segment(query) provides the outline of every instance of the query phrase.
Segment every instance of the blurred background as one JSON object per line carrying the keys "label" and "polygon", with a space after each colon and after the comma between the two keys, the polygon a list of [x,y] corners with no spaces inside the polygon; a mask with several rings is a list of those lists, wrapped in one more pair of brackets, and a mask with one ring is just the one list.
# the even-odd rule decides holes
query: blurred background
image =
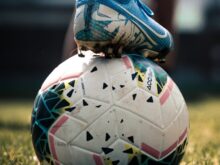
{"label": "blurred background", "polygon": [[[0,105],[0,164],[37,164],[36,158],[31,144],[30,125],[30,119],[33,102],[39,88],[44,80],[48,75],[62,60],[63,43],[68,26],[72,18],[72,14],[74,9],[74,0],[0,0]],[[192,164],[212,164],[216,165],[220,164],[220,121],[219,123],[220,114],[219,110],[220,104],[220,65],[220,0],[176,0],[176,5],[174,17],[174,21],[177,41],[175,66],[171,73],[171,76],[180,88],[188,104],[191,118],[191,127],[190,142],[187,151],[187,155],[184,159],[185,164],[192,162]]]}
{"label": "blurred background", "polygon": [[[18,0],[0,0],[0,34],[1,38],[0,43],[0,74],[1,78],[0,85],[0,98],[34,98],[35,95],[41,84],[46,77],[52,70],[56,66],[61,62],[62,51],[65,34],[73,13],[74,5],[74,0]],[[174,17],[175,29],[178,38],[177,55],[175,69],[172,73],[172,76],[187,98],[193,95],[193,98],[202,94],[218,94],[220,90],[220,0],[177,0]]]}

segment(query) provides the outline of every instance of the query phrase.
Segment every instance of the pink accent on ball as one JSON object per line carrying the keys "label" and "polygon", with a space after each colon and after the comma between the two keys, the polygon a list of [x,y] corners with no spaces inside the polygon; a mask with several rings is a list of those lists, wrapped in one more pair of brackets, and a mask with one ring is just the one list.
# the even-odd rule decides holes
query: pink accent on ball
{"label": "pink accent on ball", "polygon": [[122,59],[127,68],[128,69],[132,68],[132,65],[128,57],[127,56],[123,56]]}
{"label": "pink accent on ball", "polygon": [[160,159],[166,156],[171,152],[179,145],[183,142],[182,141],[186,139],[187,133],[187,128],[186,128],[179,138],[178,138],[176,142],[175,142],[170,146],[168,148],[161,152],[144,143],[141,144],[141,149],[147,153],[148,154],[154,157],[155,158]]}
{"label": "pink accent on ball", "polygon": [[169,79],[169,82],[168,87],[170,91],[172,91],[174,84],[174,83],[172,79]]}
{"label": "pink accent on ball", "polygon": [[171,79],[167,80],[169,81],[167,86],[168,86],[165,91],[160,98],[160,104],[162,105],[167,101],[170,96],[170,92],[172,91],[174,84],[174,83]]}
{"label": "pink accent on ball", "polygon": [[[54,159],[57,160],[58,160],[58,156],[57,155],[54,143],[54,139],[53,135],[49,134],[49,139],[50,149]],[[60,164],[56,161],[55,160],[55,165],[59,165]]]}
{"label": "pink accent on ball", "polygon": [[[69,119],[67,115],[66,117],[65,115],[63,116],[56,121],[56,122],[49,131],[49,144],[52,155],[54,159],[58,161],[58,158],[55,146],[55,142],[54,137],[55,134],[62,125]],[[55,161],[55,164],[58,165],[59,165],[59,163]]]}
{"label": "pink accent on ball", "polygon": [[177,147],[178,143],[178,141],[176,141],[176,142],[172,144],[172,145],[162,152],[160,157],[163,157],[167,155]]}
{"label": "pink accent on ball", "polygon": [[148,145],[144,143],[141,144],[141,149],[150,155],[158,159],[160,158],[160,152]]}
{"label": "pink accent on ball", "polygon": [[184,140],[187,135],[187,127],[179,138],[179,143],[180,143]]}
{"label": "pink accent on ball", "polygon": [[96,165],[103,165],[103,160],[102,162],[101,156],[94,154],[93,156],[94,162],[95,160]]}

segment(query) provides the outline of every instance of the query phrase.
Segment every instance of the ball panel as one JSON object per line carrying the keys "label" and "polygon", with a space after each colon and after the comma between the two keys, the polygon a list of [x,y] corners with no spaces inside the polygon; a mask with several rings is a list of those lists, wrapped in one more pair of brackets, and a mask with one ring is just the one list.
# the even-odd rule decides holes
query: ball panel
{"label": "ball panel", "polygon": [[165,155],[166,156],[174,150],[175,150],[178,144],[178,141],[180,136],[181,135],[177,134],[176,130],[178,130],[179,126],[178,127],[178,122],[179,121],[175,120],[164,130],[164,133],[163,144],[161,150],[162,151],[161,155],[162,159]]}
{"label": "ball panel", "polygon": [[[105,59],[101,61],[106,68],[107,73],[110,77],[111,76],[117,75],[117,74],[127,70],[132,69],[131,67],[127,67],[124,57],[120,59]],[[127,56],[126,55],[127,59],[128,60],[129,60]],[[129,62],[130,64],[130,61]]]}
{"label": "ball panel", "polygon": [[74,111],[70,112],[69,115],[80,120],[89,124],[95,121],[96,120],[104,113],[110,108],[110,105],[103,102],[88,98],[83,98],[83,99],[79,101],[79,102],[75,104],[75,108]]}
{"label": "ball panel", "polygon": [[67,159],[69,159],[71,163],[69,164],[74,165],[102,165],[104,164],[103,160],[100,156],[100,155],[84,149],[82,148],[81,148],[74,146],[69,146],[70,154],[71,156]]}
{"label": "ball panel", "polygon": [[71,157],[70,152],[68,146],[68,144],[62,140],[58,138],[52,134],[49,135],[49,140],[50,148],[53,158],[51,159],[55,159],[52,161],[57,161],[57,164],[61,164],[59,163],[66,164],[71,164],[71,162],[69,158]]}
{"label": "ball panel", "polygon": [[[111,87],[108,76],[105,70],[105,66],[104,68],[102,63],[97,63],[97,65],[92,65],[91,70],[86,73],[82,76],[82,84],[83,92],[86,97],[101,101],[105,102],[106,103],[111,103],[112,101],[111,94],[110,96],[111,91]],[[90,72],[96,67],[97,70],[94,72]]]}
{"label": "ball panel", "polygon": [[[183,103],[181,108],[180,113],[177,120],[178,120],[179,124],[178,123],[179,127],[178,132],[179,135],[184,135],[179,141],[181,142],[182,141],[187,137],[189,129],[189,116],[187,108],[185,103]],[[184,132],[186,132],[185,135],[184,134]]]}
{"label": "ball panel", "polygon": [[[77,79],[66,80],[64,81],[65,87],[64,91],[63,89],[62,97],[69,102],[71,106],[70,105],[70,109],[71,107],[75,107],[75,104],[80,101],[81,101],[81,100],[83,96],[83,91],[81,83],[81,79],[79,78]],[[68,110],[71,111],[71,109]]]}
{"label": "ball panel", "polygon": [[[59,161],[59,158],[57,157],[61,156],[61,157],[64,155],[58,155],[60,151],[61,150],[56,150],[56,147],[59,147],[59,149],[62,149],[65,144],[66,144],[63,140],[59,139],[55,136],[56,132],[67,122],[68,118],[68,116],[64,115],[60,117],[53,125],[49,131],[48,135],[49,145],[52,157],[51,159],[56,159],[54,160]],[[65,146],[64,149],[66,149]]]}
{"label": "ball panel", "polygon": [[183,103],[185,103],[185,101],[179,89],[175,83],[174,84],[174,85],[171,93],[172,97],[174,100],[176,106],[176,110],[179,112],[181,109]]}
{"label": "ball panel", "polygon": [[117,128],[118,134],[120,138],[128,143],[132,144],[138,147],[142,146],[141,145],[141,135],[140,131],[141,125],[143,119],[140,117],[136,115],[121,108],[115,107],[116,116],[117,124]]}
{"label": "ball panel", "polygon": [[143,123],[140,129],[141,136],[141,140],[142,144],[141,145],[141,149],[148,154],[148,155],[153,157],[154,158],[160,158],[159,154],[161,150],[163,142],[163,138],[164,133],[157,127],[156,127],[150,123],[145,120],[143,120]]}
{"label": "ball panel", "polygon": [[[55,122],[55,124],[51,127],[50,132],[55,128],[59,128],[58,129],[54,134],[57,138],[61,139],[67,143],[68,143],[73,139],[83,130],[87,127],[87,123],[84,122],[75,118],[71,117],[67,114],[64,116],[68,116],[68,118],[66,122],[61,125],[58,125],[56,124],[59,119]],[[62,116],[61,117],[62,119]]]}
{"label": "ball panel", "polygon": [[116,122],[115,111],[112,109],[111,109],[106,112],[106,113],[99,117],[99,120],[97,120],[88,127],[88,128],[78,135],[79,136],[70,143],[73,145],[75,145],[81,148],[97,153],[101,153],[103,152],[102,148],[105,147],[109,146],[112,143],[118,138],[117,131]]}
{"label": "ball panel", "polygon": [[[80,76],[84,71],[84,69],[82,65],[83,63],[82,64],[83,59],[81,59],[77,56],[75,56],[65,61],[55,68],[47,78],[44,82],[41,88],[42,92],[43,91],[48,88],[55,84],[56,84],[63,80],[75,78],[81,77]],[[73,69],[71,69],[70,71],[71,66],[78,66]],[[87,57],[90,58],[91,58],[91,56]],[[77,60],[78,62],[78,63],[76,62]]]}
{"label": "ball panel", "polygon": [[121,98],[122,99],[125,96],[130,92],[136,88],[136,82],[134,81],[132,81],[131,72],[130,70],[127,70],[123,71],[117,74],[112,76],[111,78],[112,86],[112,91],[113,97],[115,102],[119,102]]}
{"label": "ball panel", "polygon": [[170,124],[170,122],[171,124],[173,120],[174,121],[177,115],[175,102],[174,101],[171,96],[172,90],[169,89],[170,84],[172,84],[173,83],[171,79],[169,79],[169,80],[163,91],[160,96],[160,101],[161,107],[162,117],[164,128],[167,128]]}
{"label": "ball panel", "polygon": [[161,110],[158,98],[143,90],[143,89],[138,88],[127,94],[121,101],[120,99],[117,103],[117,105],[130,111],[135,114],[139,115],[158,127],[162,128],[163,124],[162,123]]}
{"label": "ball panel", "polygon": [[[113,143],[113,144],[108,147],[111,150],[107,153],[103,153],[102,156],[103,154],[105,164],[115,164],[120,165],[129,164],[131,161],[133,159],[141,154],[140,149],[139,149],[128,143],[120,139],[119,139]],[[137,158],[136,164],[138,164],[139,163]]]}

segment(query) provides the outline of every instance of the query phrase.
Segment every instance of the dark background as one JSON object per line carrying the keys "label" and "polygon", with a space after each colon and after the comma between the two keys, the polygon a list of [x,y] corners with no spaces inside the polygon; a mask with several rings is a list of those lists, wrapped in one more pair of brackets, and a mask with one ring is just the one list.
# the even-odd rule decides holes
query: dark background
{"label": "dark background", "polygon": [[[74,6],[73,0],[24,0],[10,0],[6,1],[2,0],[0,3],[0,70],[0,99],[15,98],[15,99],[26,98],[34,98],[43,81],[47,76],[61,61],[63,43],[66,31],[71,18]],[[171,75],[182,91],[187,99],[210,96],[208,95],[218,95],[220,91],[220,6],[213,1],[206,8],[204,12],[204,27],[198,31],[185,31],[177,30],[178,45],[177,52],[176,66]]]}

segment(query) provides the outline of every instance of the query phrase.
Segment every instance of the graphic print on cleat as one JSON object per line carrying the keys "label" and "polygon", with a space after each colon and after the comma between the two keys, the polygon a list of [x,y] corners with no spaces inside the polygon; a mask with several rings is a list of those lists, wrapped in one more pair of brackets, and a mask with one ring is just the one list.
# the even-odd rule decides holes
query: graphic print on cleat
{"label": "graphic print on cleat", "polygon": [[109,1],[99,0],[94,1],[90,0],[78,0],[76,4],[77,6],[74,25],[75,39],[79,49],[83,49],[83,47],[96,53],[103,53],[110,57],[120,57],[122,53],[138,53],[145,57],[149,57],[155,59],[160,62],[164,62],[165,57],[170,50],[173,46],[173,42],[171,34],[163,27],[151,18],[153,13],[150,9],[139,0],[116,1],[116,0]]}

